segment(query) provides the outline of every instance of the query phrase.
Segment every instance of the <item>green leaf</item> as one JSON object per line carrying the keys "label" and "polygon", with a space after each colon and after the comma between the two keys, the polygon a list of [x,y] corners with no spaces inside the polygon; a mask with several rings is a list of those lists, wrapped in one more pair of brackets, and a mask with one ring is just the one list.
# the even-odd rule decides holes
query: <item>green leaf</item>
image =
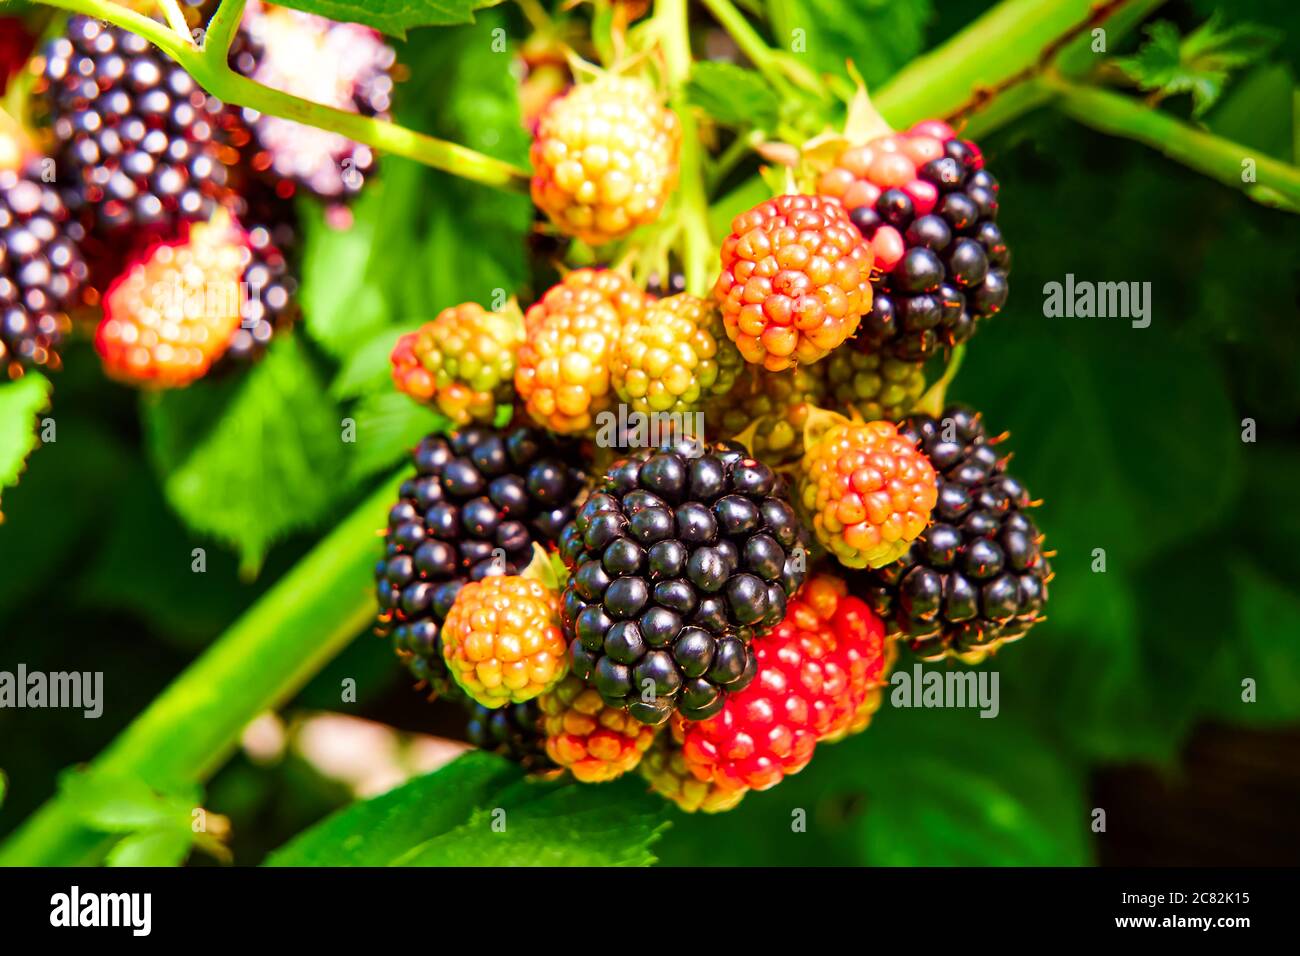
{"label": "green leaf", "polygon": [[495,793],[522,778],[521,770],[498,757],[477,751],[465,754],[434,773],[416,779],[383,795],[345,807],[267,857],[266,866],[388,866],[422,843],[459,825]]}
{"label": "green leaf", "polygon": [[623,778],[613,783],[597,786],[569,783],[556,785],[525,781],[498,794],[496,804],[479,807],[465,824],[429,840],[399,862],[407,866],[646,866],[656,862],[650,848],[665,828],[666,807],[661,799],[647,792],[645,786],[634,779]]}
{"label": "green leaf", "polygon": [[398,325],[385,327],[363,343],[355,347],[346,357],[330,388],[331,394],[340,400],[360,397],[364,394],[393,391],[392,365],[389,358],[400,335],[419,329],[425,320],[413,320]]}
{"label": "green leaf", "polygon": [[524,778],[521,769],[495,756],[477,751],[466,754],[441,769],[376,798],[346,807],[269,857],[266,864],[282,866],[323,865],[341,866],[574,865],[646,865],[654,861],[648,849],[662,828],[663,804],[631,780],[601,787],[545,783]]}
{"label": "green leaf", "polygon": [[[1229,571],[1236,599],[1235,639],[1232,643],[1232,654],[1221,670],[1223,677],[1216,685],[1218,712],[1226,718],[1245,723],[1272,723],[1296,720],[1300,715],[1300,640],[1300,601],[1293,588],[1265,571],[1253,560],[1241,557],[1231,563]],[[1242,700],[1242,681],[1247,678],[1254,680],[1256,701],[1250,704]]]}
{"label": "green leaf", "polygon": [[7,777],[3,770],[0,770],[0,808],[2,808],[7,795],[8,781]]}
{"label": "green leaf", "polygon": [[1163,97],[1191,93],[1193,100],[1193,116],[1200,117],[1220,98],[1231,72],[1260,62],[1280,41],[1282,34],[1270,28],[1250,23],[1225,25],[1217,12],[1186,37],[1181,37],[1176,27],[1168,21],[1159,21],[1146,28],[1147,40],[1135,55],[1116,59],[1116,64],[1130,76],[1142,90],[1157,91]]}
{"label": "green leaf", "polygon": [[215,537],[237,549],[244,573],[256,573],[272,543],[290,532],[311,527],[325,517],[343,489],[347,458],[341,432],[342,415],[332,403],[303,346],[293,336],[276,340],[256,366],[218,383],[201,382],[186,389],[145,399],[145,425],[151,454],[162,479],[167,500],[192,530]]}
{"label": "green leaf", "polygon": [[17,482],[27,457],[39,443],[37,427],[39,413],[48,407],[52,387],[48,379],[36,372],[29,372],[21,378],[0,384],[0,490]]}
{"label": "green leaf", "polygon": [[390,314],[382,289],[368,278],[368,268],[380,229],[385,199],[393,190],[385,177],[369,184],[353,207],[353,225],[347,229],[336,229],[328,223],[325,212],[318,204],[300,203],[303,238],[302,281],[299,296],[306,329],[315,340],[336,357],[345,357],[358,341],[374,334],[388,322]]}
{"label": "green leaf", "polygon": [[918,55],[925,47],[927,26],[934,16],[932,0],[784,0],[768,5],[775,47],[806,57],[816,71],[844,75],[846,60],[851,60],[871,88],[882,83]]}
{"label": "green leaf", "polygon": [[[383,336],[405,330],[416,317],[433,317],[442,308],[468,301],[488,303],[518,291],[527,278],[526,241],[533,222],[529,198],[478,185],[398,157],[385,157],[381,170],[352,208],[353,226],[343,231],[332,229],[319,209],[304,205],[306,244],[300,297],[307,332],[334,357],[345,362],[364,346],[370,361],[378,361]],[[508,67],[511,52],[494,43],[493,32],[504,20],[493,10],[472,27],[419,32],[399,51],[400,60],[412,75],[395,90],[398,121],[514,163],[526,163],[529,136],[521,121],[517,83]],[[347,388],[368,387],[377,380],[364,378],[368,366],[347,372]]]}
{"label": "green leaf", "polygon": [[105,861],[108,867],[173,867],[181,865],[189,854],[193,843],[192,835],[188,829],[173,828],[147,831],[128,836],[119,841],[108,854]]}
{"label": "green leaf", "polygon": [[348,446],[352,456],[348,466],[349,481],[357,482],[382,471],[401,460],[429,433],[447,431],[451,423],[445,416],[417,403],[404,394],[394,391],[366,395],[352,412],[356,425],[356,443]]}
{"label": "green leaf", "polygon": [[752,127],[764,130],[771,130],[779,120],[780,98],[759,73],[727,62],[704,61],[695,65],[686,91],[688,102],[703,109],[717,122],[725,126]]}
{"label": "green leaf", "polygon": [[409,29],[426,26],[449,26],[472,23],[476,11],[499,4],[502,0],[284,0],[281,5],[326,17],[338,21],[362,23],[373,27],[391,36],[404,37]]}

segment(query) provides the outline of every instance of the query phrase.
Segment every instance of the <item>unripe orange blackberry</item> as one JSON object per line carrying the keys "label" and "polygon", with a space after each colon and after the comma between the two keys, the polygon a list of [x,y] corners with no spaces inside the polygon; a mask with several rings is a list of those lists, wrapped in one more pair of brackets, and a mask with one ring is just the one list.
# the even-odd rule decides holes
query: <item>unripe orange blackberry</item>
{"label": "unripe orange blackberry", "polygon": [[854,568],[880,567],[898,559],[927,526],[937,499],[937,477],[930,462],[912,440],[901,435],[893,423],[882,421],[859,423],[843,420],[829,426],[804,454],[797,498],[818,539],[843,565]]}
{"label": "unripe orange blackberry", "polygon": [[872,252],[837,199],[816,196],[784,195],[765,202],[735,218],[721,253],[722,270],[714,288],[729,335],[747,361],[773,371],[817,361],[853,335],[861,318],[871,307]]}
{"label": "unripe orange blackberry", "polygon": [[515,389],[533,420],[558,433],[580,433],[592,429],[595,415],[610,408],[614,400],[610,374],[612,354],[625,322],[642,317],[650,299],[625,276],[612,270],[578,269],[548,291],[525,315],[525,338],[519,350],[514,380]]}
{"label": "unripe orange blackberry", "polygon": [[606,705],[598,692],[573,674],[539,699],[547,754],[554,763],[571,771],[576,779],[583,782],[603,782],[615,779],[636,766],[653,741],[655,728],[642,723],[622,709]]}
{"label": "unripe orange blackberry", "polygon": [[560,629],[558,595],[538,581],[523,576],[503,575],[465,584],[457,594],[441,631],[443,657],[455,682],[484,707],[496,708],[529,700],[554,686],[567,673],[568,659],[566,645]]}
{"label": "unripe orange blackberry", "polygon": [[704,400],[724,395],[731,390],[744,363],[732,342],[727,338],[721,317],[714,304],[684,292],[652,302],[643,315],[624,324],[612,361],[612,381],[618,397],[640,413],[683,413],[696,411]]}
{"label": "unripe orange blackberry", "polygon": [[400,337],[391,355],[394,380],[397,388],[419,401],[431,403],[457,425],[462,426],[474,421],[488,423],[494,419],[497,404],[511,401],[517,349],[523,338],[523,325],[519,314],[489,312],[475,303],[465,303],[444,310],[417,330]]}
{"label": "unripe orange blackberry", "polygon": [[244,300],[242,280],[251,255],[243,234],[221,210],[209,222],[192,224],[185,239],[154,245],[110,285],[103,301],[104,316],[96,331],[95,343],[107,375],[129,383],[156,388],[181,387],[201,378],[226,351],[242,321]]}
{"label": "unripe orange blackberry", "polygon": [[629,77],[608,76],[572,88],[567,94],[551,102],[541,116],[530,154],[534,171],[531,183],[532,201],[550,217],[560,231],[596,246],[619,238],[640,226],[657,220],[677,181],[681,126],[675,114],[663,106],[655,89],[644,81]]}
{"label": "unripe orange blackberry", "polygon": [[737,806],[748,792],[748,788],[728,788],[709,781],[699,779],[691,772],[682,749],[684,721],[674,718],[670,730],[659,734],[639,765],[638,771],[647,781],[653,791],[673,802],[682,810],[689,813],[699,811],[710,813],[724,812]]}

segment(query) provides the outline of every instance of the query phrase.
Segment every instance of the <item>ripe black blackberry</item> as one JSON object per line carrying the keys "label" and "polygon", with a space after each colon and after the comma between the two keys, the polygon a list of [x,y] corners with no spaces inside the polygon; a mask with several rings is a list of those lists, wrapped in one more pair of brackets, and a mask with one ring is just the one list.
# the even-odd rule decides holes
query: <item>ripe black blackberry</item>
{"label": "ripe black blackberry", "polygon": [[974,332],[978,320],[999,312],[1008,297],[1009,250],[996,222],[1000,186],[994,176],[983,167],[983,158],[975,145],[953,137],[943,144],[944,155],[920,166],[916,173],[927,197],[938,194],[931,210],[921,213],[907,189],[885,188],[873,205],[855,207],[849,215],[869,242],[883,225],[893,228],[903,240],[904,252],[896,263],[876,281],[871,311],[860,322],[858,337],[867,352],[884,352],[903,361],[926,361],[941,349],[966,342]]}
{"label": "ripe black blackberry", "polygon": [[246,362],[261,356],[274,335],[291,327],[298,314],[296,299],[297,280],[290,272],[285,254],[272,238],[271,229],[265,226],[256,226],[246,233],[251,259],[244,273],[247,296],[243,304],[244,316],[223,357],[224,362]]}
{"label": "ripe black blackberry", "polygon": [[742,690],[753,678],[757,664],[749,641],[777,626],[805,574],[801,529],[781,478],[734,442],[694,448],[694,458],[684,448],[639,453],[615,462],[561,537],[561,554],[573,572],[562,601],[562,617],[575,671],[595,687],[604,700],[648,724],[661,724],[676,710],[689,719],[703,719],[720,711],[726,691]]}
{"label": "ripe black blackberry", "polygon": [[654,273],[649,276],[646,283],[646,294],[659,298],[675,295],[686,291],[686,278],[684,272],[674,271],[669,273],[666,281],[658,273]]}
{"label": "ripe black blackberry", "polygon": [[59,367],[58,345],[71,324],[66,312],[75,304],[88,271],[77,246],[84,235],[80,225],[71,220],[56,191],[42,180],[37,166],[31,165],[24,171],[0,169],[0,374],[17,375],[23,366]]}
{"label": "ripe black blackberry", "polygon": [[219,140],[231,115],[218,100],[207,95],[187,72],[140,36],[78,14],[69,20],[66,35],[52,41],[45,50],[42,90],[58,145],[57,160],[66,203],[85,223],[94,241],[88,254],[116,260],[126,253],[121,238],[174,238],[184,222],[207,221],[218,203],[230,203],[229,172]]}
{"label": "ripe black blackberry", "polygon": [[868,599],[893,633],[903,633],[922,660],[938,660],[951,656],[974,664],[1001,645],[1022,638],[1042,616],[1051,577],[1049,554],[1042,550],[1042,537],[1027,510],[1034,505],[1022,483],[1005,472],[1006,459],[999,457],[993,446],[1000,438],[988,438],[978,415],[961,407],[949,407],[941,420],[924,415],[909,416],[900,426],[900,432],[917,441],[938,472],[939,492],[933,522],[899,561],[866,574]]}
{"label": "ripe black blackberry", "polygon": [[541,723],[542,713],[536,699],[496,709],[487,708],[469,698],[465,698],[470,716],[466,733],[471,743],[480,748],[506,757],[530,771],[547,769],[553,765],[546,753],[545,736]]}
{"label": "ripe black blackberry", "polygon": [[417,679],[428,682],[435,693],[447,693],[452,686],[441,654],[440,627],[463,583],[490,576],[520,573],[531,561],[533,542],[554,542],[573,515],[573,504],[585,478],[543,432],[521,427],[502,430],[474,426],[446,436],[430,435],[413,452],[416,475],[401,485],[399,501],[390,509],[384,557],[375,568],[379,608],[378,631],[391,638],[395,649]]}

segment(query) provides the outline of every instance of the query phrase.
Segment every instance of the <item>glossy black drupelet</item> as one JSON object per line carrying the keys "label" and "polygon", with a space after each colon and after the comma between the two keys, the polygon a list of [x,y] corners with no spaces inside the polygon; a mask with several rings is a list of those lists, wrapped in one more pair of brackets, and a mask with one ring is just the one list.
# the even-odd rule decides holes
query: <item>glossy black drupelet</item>
{"label": "glossy black drupelet", "polygon": [[545,737],[541,724],[541,712],[536,699],[496,709],[487,708],[469,698],[465,698],[470,717],[467,729],[468,740],[479,748],[502,755],[531,771],[548,769],[554,767],[545,750]]}
{"label": "glossy black drupelet", "polygon": [[56,159],[65,202],[101,242],[106,254],[117,250],[122,232],[139,232],[170,239],[180,234],[183,223],[208,219],[218,204],[230,200],[229,175],[219,141],[230,114],[219,101],[207,95],[187,72],[138,35],[78,14],[69,20],[66,35],[52,41],[46,49],[42,88],[58,147]]}
{"label": "glossy black drupelet", "polygon": [[951,407],[940,420],[919,414],[905,419],[899,430],[917,441],[938,471],[939,493],[932,524],[898,562],[865,574],[868,600],[894,633],[902,632],[922,659],[937,660],[950,656],[975,661],[996,647],[1023,637],[1042,616],[1051,576],[1050,564],[1041,547],[1043,538],[1029,515],[1030,497],[1021,482],[1004,472],[1005,459],[998,456],[978,416],[965,408]]}
{"label": "glossy black drupelet", "polygon": [[894,226],[903,237],[906,251],[897,266],[876,280],[872,308],[863,318],[858,331],[859,348],[907,361],[925,361],[943,349],[969,340],[979,319],[998,313],[1007,299],[1010,254],[997,223],[1000,185],[985,168],[977,147],[955,138],[945,144],[945,156],[925,164],[918,172],[919,178],[933,185],[940,195],[934,209],[919,217],[907,192],[896,188],[884,190],[873,206],[858,207],[849,214],[864,236],[870,240],[882,225]]}
{"label": "glossy black drupelet", "polygon": [[253,360],[263,353],[274,335],[288,330],[296,320],[298,312],[296,297],[298,282],[291,272],[284,251],[273,241],[271,228],[257,225],[246,233],[252,259],[243,274],[247,295],[243,303],[244,312],[243,319],[221,361],[237,363]]}
{"label": "glossy black drupelet", "polygon": [[567,461],[573,458],[540,431],[522,427],[500,430],[473,426],[446,437],[430,434],[412,453],[417,474],[402,485],[398,502],[390,509],[384,556],[376,568],[380,634],[390,635],[395,649],[418,679],[428,681],[435,692],[446,693],[452,688],[441,653],[440,627],[463,583],[490,576],[520,573],[532,559],[532,543],[553,543],[574,513],[573,506],[585,476]]}
{"label": "glossy black drupelet", "polygon": [[77,246],[83,235],[80,225],[71,220],[57,193],[41,179],[39,166],[32,166],[25,172],[0,169],[0,377],[23,367],[59,367],[58,347],[70,324],[67,312],[75,303],[88,271]]}
{"label": "glossy black drupelet", "polygon": [[806,557],[802,550],[802,532],[781,479],[734,442],[710,445],[694,458],[679,451],[644,452],[615,463],[564,533],[560,551],[572,572],[561,606],[575,672],[590,682],[610,705],[624,707],[642,723],[662,724],[676,710],[688,719],[703,719],[721,710],[725,691],[739,691],[752,680],[757,666],[749,641],[771,630],[784,617],[786,601],[803,581]]}

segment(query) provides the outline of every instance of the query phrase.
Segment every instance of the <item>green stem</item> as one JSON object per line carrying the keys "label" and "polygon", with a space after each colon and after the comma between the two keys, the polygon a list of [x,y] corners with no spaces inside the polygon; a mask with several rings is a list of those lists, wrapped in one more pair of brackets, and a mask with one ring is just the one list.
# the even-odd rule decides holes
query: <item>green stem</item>
{"label": "green stem", "polygon": [[924,118],[949,116],[960,110],[977,91],[997,89],[1000,85],[1035,66],[1045,51],[1091,17],[1098,0],[1004,0],[942,45],[915,59],[872,96],[874,104],[898,128]]}
{"label": "green stem", "polygon": [[222,101],[332,131],[385,152],[407,158],[472,181],[509,190],[528,191],[528,173],[512,165],[463,146],[422,134],[388,121],[317,104],[255,82],[231,70],[225,57],[245,0],[224,0],[213,18],[203,50],[165,25],[109,0],[41,0],[46,4],[108,21],[147,38],[188,71],[203,88]]}
{"label": "green stem", "polygon": [[703,153],[693,112],[685,98],[685,86],[690,76],[692,62],[689,41],[688,7],[686,0],[657,0],[654,16],[659,27],[668,80],[672,88],[672,100],[680,122],[682,135],[679,165],[678,220],[682,230],[684,246],[683,264],[688,292],[703,296],[707,290],[708,276],[715,253],[707,218],[708,203],[703,172]]}
{"label": "green stem", "polygon": [[[206,779],[231,756],[246,725],[261,712],[281,706],[373,620],[375,612],[371,569],[381,546],[375,532],[385,526],[387,511],[396,497],[398,481],[395,477],[374,493],[256,603],[114,740],[92,765],[95,770],[137,776],[161,792]],[[82,827],[65,798],[56,794],[0,848],[0,865],[72,865],[98,862],[111,839]]]}
{"label": "green stem", "polygon": [[[1057,95],[1056,106],[1069,117],[1098,131],[1135,140],[1194,170],[1244,192],[1251,199],[1264,205],[1300,213],[1300,168],[1261,154],[1259,150],[1221,138],[1121,94],[1077,84],[1048,73],[1043,80]],[[1253,181],[1243,181],[1244,170],[1253,170]]]}

